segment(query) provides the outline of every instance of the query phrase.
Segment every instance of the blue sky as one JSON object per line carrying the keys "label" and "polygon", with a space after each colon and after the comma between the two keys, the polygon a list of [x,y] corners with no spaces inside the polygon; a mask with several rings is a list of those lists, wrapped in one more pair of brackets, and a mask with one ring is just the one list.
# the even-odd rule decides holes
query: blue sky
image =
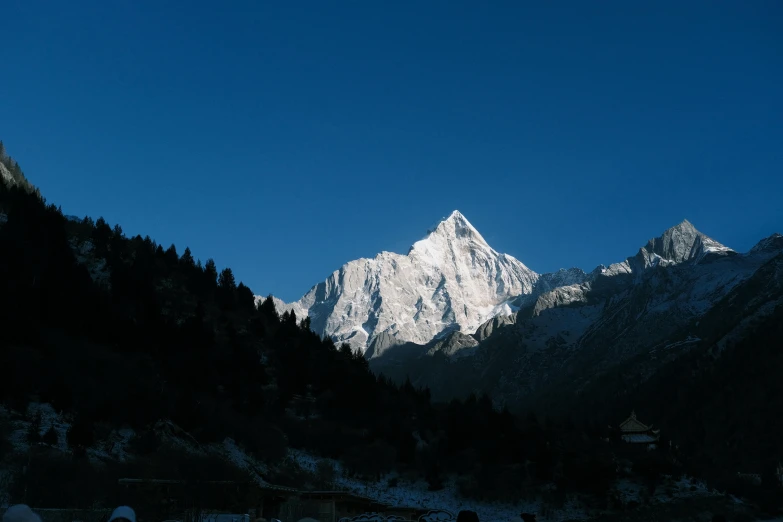
{"label": "blue sky", "polygon": [[459,208],[497,250],[513,255],[538,272],[576,265],[586,269],[624,259],[650,238],[686,218],[717,240],[743,251],[783,226],[783,3],[775,0],[747,2],[444,2],[266,2],[254,0],[170,2],[139,0],[53,2],[4,0],[3,11],[0,137],[34,184],[68,214],[102,216],[131,234],[143,234],[229,267],[256,292],[294,300],[346,261],[386,250],[403,252],[440,218]]}

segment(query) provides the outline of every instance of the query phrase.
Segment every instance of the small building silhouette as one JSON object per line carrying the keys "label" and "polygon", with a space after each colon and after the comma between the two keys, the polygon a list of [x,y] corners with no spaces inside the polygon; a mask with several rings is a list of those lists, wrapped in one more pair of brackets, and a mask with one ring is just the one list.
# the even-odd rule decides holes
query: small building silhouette
{"label": "small building silhouette", "polygon": [[642,444],[650,446],[656,445],[660,439],[660,430],[653,429],[652,425],[647,425],[638,420],[634,411],[632,411],[630,416],[620,424],[621,439],[626,442],[634,444]]}

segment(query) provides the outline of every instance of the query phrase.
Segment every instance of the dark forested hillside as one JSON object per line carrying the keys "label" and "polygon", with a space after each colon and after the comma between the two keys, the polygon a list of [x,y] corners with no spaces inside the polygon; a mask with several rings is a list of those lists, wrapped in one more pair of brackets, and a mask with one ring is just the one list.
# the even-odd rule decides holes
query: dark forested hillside
{"label": "dark forested hillside", "polygon": [[[709,476],[725,487],[728,480],[738,472],[772,473],[783,459],[783,420],[779,414],[783,407],[783,307],[778,305],[771,314],[748,326],[748,332],[729,344],[721,345],[706,343],[679,359],[666,365],[646,381],[632,382],[636,373],[630,367],[624,378],[620,369],[600,381],[583,399],[585,405],[605,403],[611,395],[614,407],[636,408],[655,421],[680,448],[693,472],[702,476]],[[783,257],[771,261],[780,267]]]}
{"label": "dark forested hillside", "polygon": [[[783,254],[779,254],[765,263],[751,278],[739,285],[706,314],[689,330],[702,341],[650,374],[646,370],[647,360],[642,358],[620,365],[599,378],[567,407],[576,416],[599,416],[609,422],[634,408],[661,429],[666,439],[670,440],[685,468],[694,475],[707,478],[712,486],[761,499],[767,506],[779,505],[781,478],[778,467],[783,460],[783,420],[780,415],[783,405],[783,307],[780,303],[783,298]],[[738,473],[754,473],[763,477],[762,487],[755,489],[738,478]],[[553,408],[559,399],[561,408],[566,400],[550,396]]]}

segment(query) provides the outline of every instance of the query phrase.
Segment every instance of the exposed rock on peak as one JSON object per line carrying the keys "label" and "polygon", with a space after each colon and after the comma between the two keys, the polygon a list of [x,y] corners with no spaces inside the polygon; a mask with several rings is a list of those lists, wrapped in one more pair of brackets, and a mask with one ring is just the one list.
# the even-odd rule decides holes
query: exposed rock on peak
{"label": "exposed rock on peak", "polygon": [[700,232],[686,219],[679,224],[666,230],[660,237],[651,239],[639,252],[634,258],[628,260],[634,272],[657,266],[666,266],[691,261],[698,262],[706,256],[712,254],[723,255],[734,254],[734,251]]}
{"label": "exposed rock on peak", "polygon": [[749,254],[764,253],[775,253],[783,250],[783,234],[775,233],[770,236],[761,240],[750,250]]}
{"label": "exposed rock on peak", "polygon": [[[456,331],[471,336],[480,341],[501,327],[516,323],[520,312],[526,317],[549,309],[586,303],[588,293],[606,298],[619,291],[651,267],[688,263],[703,263],[705,259],[716,259],[736,252],[699,232],[687,219],[665,231],[660,237],[652,239],[633,257],[607,267],[602,265],[587,273],[578,268],[562,269],[552,273],[538,274],[513,257],[493,250],[463,214],[455,210],[429,231],[425,238],[413,244],[406,255],[384,252],[370,259],[360,259],[347,263],[295,303],[288,304],[274,300],[279,312],[292,311],[300,318],[309,315],[313,332],[331,337],[336,343],[346,342],[365,351],[368,358],[376,358],[393,348],[395,353],[401,353],[400,345],[411,343],[421,346],[451,338]],[[769,245],[777,244],[774,237],[769,239]]]}

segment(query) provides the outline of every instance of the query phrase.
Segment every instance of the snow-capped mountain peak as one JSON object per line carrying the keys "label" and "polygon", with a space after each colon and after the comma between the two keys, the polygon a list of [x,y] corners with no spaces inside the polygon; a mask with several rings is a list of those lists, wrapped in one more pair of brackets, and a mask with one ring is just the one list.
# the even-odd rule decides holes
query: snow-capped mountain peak
{"label": "snow-capped mountain peak", "polygon": [[473,243],[489,247],[487,243],[478,231],[467,219],[460,211],[454,210],[449,217],[439,223],[435,230],[431,235],[445,236],[467,240]]}
{"label": "snow-capped mountain peak", "polygon": [[309,314],[313,330],[338,342],[346,342],[364,350],[380,334],[399,340],[423,343],[456,330],[472,334],[478,326],[501,311],[509,299],[532,292],[539,276],[513,257],[496,252],[459,211],[454,211],[427,234],[425,238],[413,244],[406,255],[384,252],[371,259],[360,259],[347,263],[323,282],[315,286],[295,304],[285,306],[297,311],[297,316]]}
{"label": "snow-capped mountain peak", "polygon": [[425,238],[413,244],[408,251],[409,256],[415,251],[424,262],[435,261],[440,257],[439,253],[457,242],[464,249],[472,249],[494,251],[478,231],[459,211],[455,210],[450,215],[439,222],[435,227],[430,230]]}
{"label": "snow-capped mountain peak", "polygon": [[[456,210],[429,230],[426,236],[413,244],[405,255],[389,252],[348,262],[296,302],[287,304],[275,299],[277,311],[295,312],[298,319],[309,315],[313,331],[331,338],[337,343],[345,342],[363,350],[373,345],[371,356],[377,358],[386,347],[407,342],[424,344],[455,332],[474,334],[481,325],[499,315],[508,315],[538,296],[563,288],[588,284],[597,278],[636,274],[640,276],[649,268],[685,263],[699,264],[707,257],[734,255],[734,251],[700,232],[687,219],[667,230],[659,237],[651,239],[635,256],[609,266],[599,266],[589,274],[577,268],[546,274],[537,274],[512,256],[496,252],[463,214]],[[552,298],[572,299],[561,292]]]}
{"label": "snow-capped mountain peak", "polygon": [[[407,255],[418,262],[429,265],[441,267],[451,264],[467,256],[473,258],[473,265],[476,265],[476,257],[485,259],[502,255],[491,248],[483,237],[459,211],[455,210],[449,217],[443,220],[423,239],[413,244],[410,248]],[[516,260],[509,258],[517,263],[527,269],[527,268]]]}

